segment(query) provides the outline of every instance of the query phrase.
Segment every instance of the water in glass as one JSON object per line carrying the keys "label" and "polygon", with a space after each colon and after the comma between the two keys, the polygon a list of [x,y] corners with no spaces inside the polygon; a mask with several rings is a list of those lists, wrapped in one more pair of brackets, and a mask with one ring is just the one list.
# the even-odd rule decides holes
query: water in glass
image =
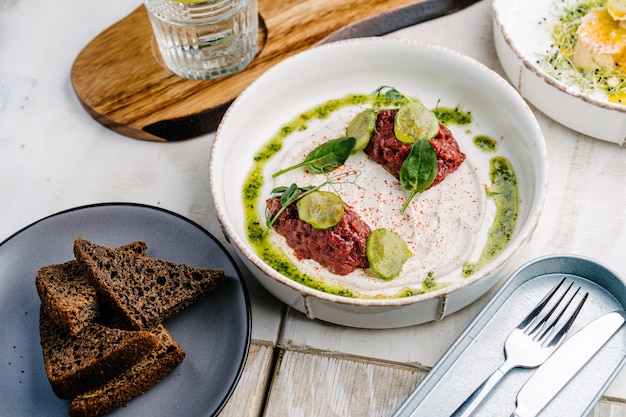
{"label": "water in glass", "polygon": [[212,79],[224,77],[241,71],[250,63],[256,52],[258,41],[258,11],[257,0],[209,0],[194,2],[188,2],[172,0],[144,0],[163,62],[171,71],[180,76],[192,79]]}

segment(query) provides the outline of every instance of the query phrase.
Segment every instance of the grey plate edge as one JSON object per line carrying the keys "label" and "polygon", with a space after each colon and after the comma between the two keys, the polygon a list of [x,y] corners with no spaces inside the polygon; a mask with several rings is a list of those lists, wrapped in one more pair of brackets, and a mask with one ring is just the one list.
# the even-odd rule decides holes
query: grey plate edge
{"label": "grey plate edge", "polygon": [[245,303],[247,319],[246,334],[246,344],[237,375],[228,391],[228,395],[226,395],[216,409],[213,416],[219,415],[229,401],[239,382],[243,373],[248,358],[252,336],[252,322],[251,305],[249,295],[245,281],[238,265],[231,254],[220,241],[215,238],[209,231],[196,222],[182,215],[167,209],[143,203],[125,202],[101,202],[76,206],[49,214],[19,229],[0,242],[0,248],[13,239],[30,228],[51,218],[67,214],[72,212],[107,206],[114,207],[135,207],[143,209],[157,211],[172,216],[189,224],[205,234],[221,249],[224,255],[228,258],[237,274],[242,290]]}

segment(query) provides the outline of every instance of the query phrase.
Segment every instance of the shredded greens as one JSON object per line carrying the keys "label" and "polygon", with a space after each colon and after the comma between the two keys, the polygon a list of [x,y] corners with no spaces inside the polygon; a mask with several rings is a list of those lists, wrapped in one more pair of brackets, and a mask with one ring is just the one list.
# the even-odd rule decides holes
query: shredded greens
{"label": "shredded greens", "polygon": [[[577,37],[577,31],[582,19],[591,9],[604,6],[605,0],[583,0],[566,4],[561,0],[555,6],[554,23],[550,24],[550,30],[553,39],[553,43],[544,54],[540,54],[537,62],[543,70],[556,79],[567,85],[579,88],[582,92],[591,95],[595,90],[607,93],[609,101],[620,104],[626,105],[626,74],[618,69],[606,70],[600,69],[588,71],[584,71],[576,67],[573,62],[573,52]],[[548,24],[546,19],[539,24]]]}

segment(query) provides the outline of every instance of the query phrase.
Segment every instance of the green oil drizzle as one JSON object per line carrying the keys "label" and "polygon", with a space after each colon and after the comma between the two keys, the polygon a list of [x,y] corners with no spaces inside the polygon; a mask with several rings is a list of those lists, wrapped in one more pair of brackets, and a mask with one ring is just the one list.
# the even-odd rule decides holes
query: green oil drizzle
{"label": "green oil drizzle", "polygon": [[440,123],[446,126],[452,124],[460,125],[464,125],[471,124],[473,120],[471,112],[463,111],[458,105],[454,108],[438,107],[433,110],[436,115]]}
{"label": "green oil drizzle", "polygon": [[282,127],[253,157],[255,163],[246,180],[243,187],[243,198],[245,214],[245,225],[249,241],[260,258],[275,270],[299,283],[320,291],[346,297],[356,297],[352,291],[342,286],[335,286],[326,284],[315,278],[301,272],[281,249],[276,247],[270,240],[268,230],[256,211],[257,202],[263,201],[260,194],[264,184],[263,169],[266,163],[277,153],[281,150],[283,141],[294,132],[306,130],[310,121],[328,118],[335,111],[347,106],[362,106],[368,104],[375,106],[394,105],[383,96],[355,95],[351,94],[343,98],[329,101],[300,115]]}
{"label": "green oil drizzle", "polygon": [[499,255],[504,249],[511,239],[515,230],[518,213],[518,203],[517,180],[514,170],[510,163],[506,158],[500,157],[493,157],[490,162],[490,177],[492,185],[487,191],[487,196],[495,201],[496,209],[496,214],[488,235],[488,241],[479,258],[476,263],[465,263],[463,267],[463,275],[467,277],[473,274]]}
{"label": "green oil drizzle", "polygon": [[[383,96],[350,94],[342,98],[329,101],[305,112],[283,126],[253,157],[254,165],[244,183],[242,192],[245,215],[245,226],[249,241],[260,258],[275,270],[301,284],[323,292],[346,297],[357,297],[354,292],[344,286],[327,284],[312,276],[302,273],[283,251],[272,243],[265,222],[257,213],[257,204],[264,200],[261,191],[264,185],[263,169],[266,163],[281,150],[283,141],[295,132],[307,130],[310,121],[328,118],[334,112],[345,107],[370,105],[375,108],[389,108],[398,107],[402,102],[390,100]],[[516,212],[511,224],[511,216],[506,216],[502,213],[492,227],[485,253],[495,253],[506,245],[514,228],[517,206],[517,199],[515,179],[509,164],[504,158],[499,158],[498,168],[495,168],[493,158],[491,172],[493,186],[487,195],[494,199],[499,207],[505,207]],[[441,124],[468,124],[472,122],[471,113],[462,111],[458,106],[452,109],[438,107],[434,110]],[[407,297],[422,294],[443,288],[450,284],[439,282],[431,271],[423,281],[420,289],[406,289],[399,292],[396,297]],[[467,266],[463,269],[466,277],[488,262],[485,254],[477,264]],[[505,171],[511,173],[513,181],[503,180]],[[502,238],[508,232],[508,239]],[[376,298],[359,295],[362,298]]]}
{"label": "green oil drizzle", "polygon": [[448,283],[438,283],[433,271],[430,271],[427,276],[422,282],[422,289],[408,288],[400,292],[398,296],[399,298],[403,297],[407,297],[419,295],[444,288],[450,285]]}
{"label": "green oil drizzle", "polygon": [[498,143],[492,138],[488,136],[482,135],[478,135],[473,138],[473,142],[475,146],[479,149],[484,152],[496,152],[498,147]]}

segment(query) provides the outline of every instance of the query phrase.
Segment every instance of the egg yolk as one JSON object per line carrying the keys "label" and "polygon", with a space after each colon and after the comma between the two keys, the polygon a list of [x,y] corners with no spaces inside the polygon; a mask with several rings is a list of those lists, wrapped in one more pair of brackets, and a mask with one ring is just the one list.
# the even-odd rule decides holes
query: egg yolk
{"label": "egg yolk", "polygon": [[[606,6],[594,9],[584,16],[578,29],[578,37],[574,51],[574,64],[584,70],[604,69],[606,70],[619,69],[626,72],[626,28],[623,21],[615,19]],[[626,16],[626,12],[614,7],[612,12],[619,16],[620,14]]]}

